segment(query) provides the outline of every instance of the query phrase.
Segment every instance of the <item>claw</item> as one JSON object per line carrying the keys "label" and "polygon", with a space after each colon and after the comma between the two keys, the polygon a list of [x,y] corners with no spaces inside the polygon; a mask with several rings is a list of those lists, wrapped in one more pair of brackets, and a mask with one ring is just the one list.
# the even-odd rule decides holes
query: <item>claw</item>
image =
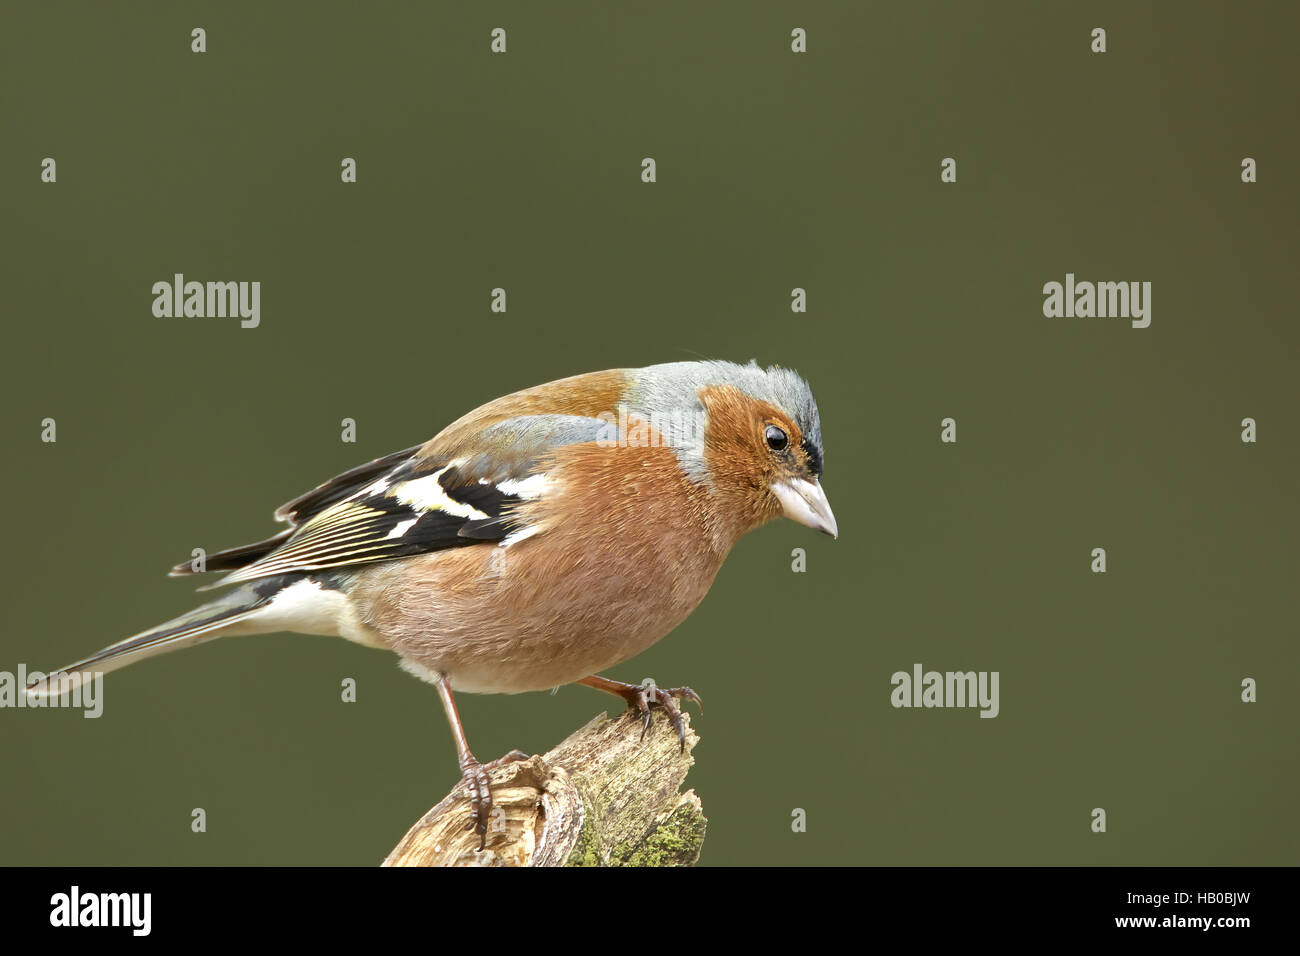
{"label": "claw", "polygon": [[594,676],[578,682],[623,697],[631,708],[636,710],[642,717],[641,741],[643,741],[651,723],[651,705],[657,705],[663,708],[667,717],[679,736],[681,751],[685,751],[685,717],[677,703],[678,699],[694,701],[703,710],[702,700],[691,687],[659,688],[653,679],[647,677],[639,684],[630,684]]}
{"label": "claw", "polygon": [[682,699],[688,699],[694,702],[700,708],[701,714],[703,711],[703,705],[702,700],[694,690],[689,687],[684,686],[676,689]]}
{"label": "claw", "polygon": [[487,821],[490,815],[492,803],[490,785],[483,767],[476,759],[462,765],[462,782],[469,798],[471,813],[466,828],[475,830],[480,836],[479,851],[485,848],[487,828]]}
{"label": "claw", "polygon": [[471,820],[467,829],[473,827],[480,836],[480,852],[486,845],[487,821],[492,811],[492,797],[487,772],[506,764],[529,758],[522,751],[513,750],[504,756],[484,764],[480,763],[474,756],[468,745],[449,682],[445,674],[436,674],[435,681],[448,721],[456,741],[459,766],[471,806]]}
{"label": "claw", "polygon": [[462,782],[466,788],[471,808],[471,818],[465,829],[474,829],[480,837],[479,852],[485,849],[488,824],[492,812],[493,804],[488,772],[499,767],[515,762],[528,759],[528,755],[517,749],[483,765],[471,756],[468,761],[462,765]]}

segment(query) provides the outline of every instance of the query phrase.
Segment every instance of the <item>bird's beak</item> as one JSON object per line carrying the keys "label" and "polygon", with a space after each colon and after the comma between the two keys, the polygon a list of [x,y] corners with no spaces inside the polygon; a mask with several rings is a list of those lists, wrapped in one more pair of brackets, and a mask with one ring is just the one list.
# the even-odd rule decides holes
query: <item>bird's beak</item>
{"label": "bird's beak", "polygon": [[814,480],[794,479],[773,484],[772,490],[782,505],[785,516],[799,523],[837,538],[837,524],[825,494],[819,483]]}

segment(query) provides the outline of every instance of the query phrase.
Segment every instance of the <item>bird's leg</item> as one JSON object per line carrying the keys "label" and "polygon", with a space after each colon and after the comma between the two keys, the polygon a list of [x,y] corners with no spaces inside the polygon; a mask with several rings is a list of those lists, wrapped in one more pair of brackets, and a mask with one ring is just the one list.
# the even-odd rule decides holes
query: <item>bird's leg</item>
{"label": "bird's leg", "polygon": [[492,800],[488,771],[519,760],[527,759],[527,755],[518,750],[514,750],[502,757],[485,764],[479,762],[469,748],[450,686],[445,675],[438,674],[436,684],[456,743],[459,765],[470,800],[472,816],[469,826],[474,828],[480,836],[480,850],[485,848],[488,821],[491,815]]}
{"label": "bird's leg", "polygon": [[651,723],[651,705],[661,706],[678,734],[683,752],[685,747],[684,717],[676,701],[681,699],[694,701],[702,710],[702,701],[691,687],[660,688],[649,677],[640,684],[631,684],[594,675],[578,681],[579,684],[619,696],[626,700],[630,708],[639,712],[643,719],[642,740]]}

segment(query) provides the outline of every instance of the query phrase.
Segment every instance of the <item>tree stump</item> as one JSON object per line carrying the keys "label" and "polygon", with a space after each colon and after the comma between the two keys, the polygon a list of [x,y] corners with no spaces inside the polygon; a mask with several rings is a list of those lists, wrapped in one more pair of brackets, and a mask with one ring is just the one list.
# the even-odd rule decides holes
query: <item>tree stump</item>
{"label": "tree stump", "polygon": [[490,773],[494,803],[484,850],[478,850],[480,836],[469,826],[471,806],[461,784],[415,823],[384,861],[383,866],[683,866],[698,861],[707,824],[699,797],[691,790],[679,791],[694,760],[692,752],[699,739],[686,723],[686,750],[682,753],[677,736],[657,712],[643,742],[641,717],[629,711],[613,719],[602,713],[546,754],[497,768]]}

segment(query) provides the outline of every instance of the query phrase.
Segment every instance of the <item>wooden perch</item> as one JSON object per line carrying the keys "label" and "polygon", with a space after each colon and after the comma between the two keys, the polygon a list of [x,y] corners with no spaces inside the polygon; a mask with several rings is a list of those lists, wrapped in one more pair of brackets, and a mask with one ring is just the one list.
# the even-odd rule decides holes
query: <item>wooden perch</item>
{"label": "wooden perch", "polygon": [[494,803],[485,850],[479,851],[479,835],[468,827],[471,809],[462,784],[415,823],[385,860],[383,866],[667,866],[692,865],[698,860],[707,825],[700,800],[693,791],[679,792],[694,759],[691,752],[699,739],[686,723],[686,752],[659,711],[641,742],[641,717],[628,711],[613,719],[602,713],[546,754],[497,768],[490,773]]}

